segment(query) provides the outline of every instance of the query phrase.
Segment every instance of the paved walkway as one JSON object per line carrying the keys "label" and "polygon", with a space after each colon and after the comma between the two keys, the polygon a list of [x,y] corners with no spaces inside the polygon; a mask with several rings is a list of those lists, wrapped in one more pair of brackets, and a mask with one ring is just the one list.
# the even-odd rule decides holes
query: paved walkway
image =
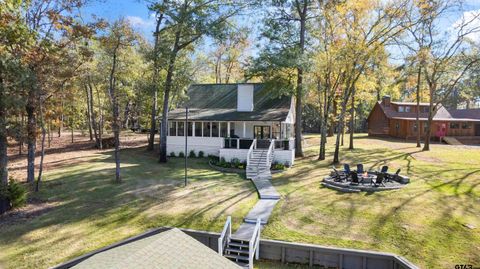
{"label": "paved walkway", "polygon": [[253,208],[247,215],[244,219],[244,222],[234,234],[232,234],[232,237],[238,239],[249,240],[252,235],[258,218],[262,219],[261,220],[261,228],[268,223],[268,220],[276,204],[280,198],[280,195],[273,186],[270,181],[271,177],[270,171],[267,173],[263,173],[259,176],[254,177],[252,180],[257,190],[260,199]]}

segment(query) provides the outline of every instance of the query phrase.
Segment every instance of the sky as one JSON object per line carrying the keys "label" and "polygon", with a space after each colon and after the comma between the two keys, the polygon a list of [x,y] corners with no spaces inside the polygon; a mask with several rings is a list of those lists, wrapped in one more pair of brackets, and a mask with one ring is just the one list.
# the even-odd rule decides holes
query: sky
{"label": "sky", "polygon": [[[88,19],[92,13],[111,22],[121,17],[126,18],[134,28],[144,35],[147,39],[152,40],[152,31],[154,30],[155,24],[154,17],[149,11],[146,3],[140,0],[101,0],[97,1],[94,1],[82,8],[82,15]],[[443,29],[451,29],[452,27],[463,15],[468,17],[473,12],[480,12],[480,0],[465,0],[464,3],[465,14],[457,13],[450,14],[446,19],[442,20],[440,28]],[[255,43],[257,38],[258,28],[261,19],[256,16],[244,16],[239,19],[237,19],[238,23],[248,26],[253,30],[251,36],[252,42]],[[397,48],[390,48],[393,58],[400,58],[402,54]],[[209,51],[211,41],[207,40],[200,48],[202,50]],[[480,42],[480,33],[476,33],[473,37],[476,41]],[[255,48],[251,47],[249,54],[255,53]]]}

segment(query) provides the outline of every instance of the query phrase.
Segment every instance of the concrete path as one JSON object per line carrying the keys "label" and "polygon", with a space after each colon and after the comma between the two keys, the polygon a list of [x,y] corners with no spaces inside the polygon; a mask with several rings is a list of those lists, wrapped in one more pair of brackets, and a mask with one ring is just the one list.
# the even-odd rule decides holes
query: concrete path
{"label": "concrete path", "polygon": [[247,215],[244,219],[244,222],[234,234],[232,234],[232,238],[240,239],[245,240],[249,240],[251,237],[255,228],[256,222],[259,217],[261,220],[261,228],[268,223],[268,220],[276,204],[280,198],[280,195],[273,186],[270,181],[271,177],[270,171],[267,173],[263,173],[259,176],[255,176],[252,180],[257,190],[260,199],[253,208]]}

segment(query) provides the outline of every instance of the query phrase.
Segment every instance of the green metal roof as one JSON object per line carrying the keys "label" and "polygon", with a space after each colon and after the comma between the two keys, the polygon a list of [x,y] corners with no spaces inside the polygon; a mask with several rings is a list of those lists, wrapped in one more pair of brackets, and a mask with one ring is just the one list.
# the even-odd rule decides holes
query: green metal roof
{"label": "green metal roof", "polygon": [[171,269],[178,268],[213,268],[240,269],[237,265],[178,229],[174,228],[167,231],[129,243],[98,253],[71,268],[82,269],[108,269],[153,268],[167,268]]}
{"label": "green metal roof", "polygon": [[[262,84],[254,84],[254,94],[253,98],[254,106],[252,112],[241,112],[237,111],[237,88],[238,84],[195,84],[190,87],[187,94],[189,98],[187,102],[189,109],[189,119],[194,120],[229,121],[285,121],[289,112],[291,101],[291,97],[287,96],[277,96]],[[185,108],[181,107],[169,112],[169,120],[185,120]]]}

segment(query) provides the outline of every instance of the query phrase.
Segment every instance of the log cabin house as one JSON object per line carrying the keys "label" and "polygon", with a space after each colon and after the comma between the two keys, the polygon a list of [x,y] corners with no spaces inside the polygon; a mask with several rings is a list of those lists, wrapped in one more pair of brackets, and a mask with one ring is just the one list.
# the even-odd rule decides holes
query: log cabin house
{"label": "log cabin house", "polygon": [[[417,104],[414,102],[392,102],[389,96],[384,96],[381,101],[377,102],[370,113],[367,119],[368,123],[368,134],[371,136],[388,136],[407,139],[415,139],[418,131],[423,139],[427,127],[429,103],[420,103],[420,129],[416,125],[416,116]],[[432,137],[439,138],[447,136],[460,137],[480,137],[480,109],[463,109],[449,110],[441,105],[437,110],[433,118],[433,128],[431,134]]]}

